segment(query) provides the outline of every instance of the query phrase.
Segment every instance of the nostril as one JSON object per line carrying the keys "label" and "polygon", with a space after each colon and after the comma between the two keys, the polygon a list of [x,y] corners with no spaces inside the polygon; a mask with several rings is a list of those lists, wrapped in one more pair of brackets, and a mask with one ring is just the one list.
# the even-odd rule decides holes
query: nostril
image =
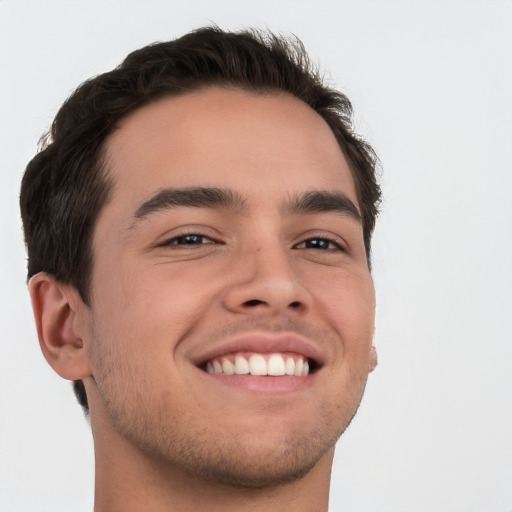
{"label": "nostril", "polygon": [[297,301],[295,301],[289,304],[291,305],[288,305],[292,308],[296,308],[295,309],[300,307],[301,305],[301,303]]}
{"label": "nostril", "polygon": [[263,304],[264,304],[264,302],[260,300],[256,299],[252,300],[250,300],[245,302],[244,304],[249,307],[256,306]]}

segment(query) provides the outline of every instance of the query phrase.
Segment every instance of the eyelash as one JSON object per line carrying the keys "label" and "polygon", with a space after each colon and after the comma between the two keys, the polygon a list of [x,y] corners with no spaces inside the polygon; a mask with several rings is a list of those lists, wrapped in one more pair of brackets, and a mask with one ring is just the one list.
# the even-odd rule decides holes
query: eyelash
{"label": "eyelash", "polygon": [[[176,246],[181,246],[179,245],[188,246],[208,245],[213,244],[220,244],[222,243],[212,238],[211,236],[197,232],[193,232],[189,233],[184,233],[173,237],[159,244],[159,247]],[[188,237],[192,237],[204,239],[208,239],[210,241],[206,243],[185,243],[181,244],[177,242],[181,239],[185,239]]]}
{"label": "eyelash", "polygon": [[[206,234],[199,232],[191,232],[189,233],[184,233],[173,237],[159,244],[159,247],[180,246],[186,246],[190,247],[204,245],[223,244],[223,243]],[[317,236],[308,238],[295,245],[293,249],[300,249],[326,251],[333,252],[334,250],[344,252],[347,250],[342,246],[338,240],[327,236]],[[315,241],[326,242],[333,247],[322,248],[318,247],[298,247]],[[209,241],[205,243],[179,243],[179,241],[187,238],[188,237],[199,239],[206,239]]]}
{"label": "eyelash", "polygon": [[307,247],[303,247],[303,249],[312,250],[316,250],[332,252],[334,250],[344,252],[346,252],[346,250],[341,244],[338,239],[332,238],[328,236],[315,236],[304,240],[298,244],[295,245],[294,248],[298,248],[298,246],[314,241],[318,241],[327,242],[334,247],[321,248]]}

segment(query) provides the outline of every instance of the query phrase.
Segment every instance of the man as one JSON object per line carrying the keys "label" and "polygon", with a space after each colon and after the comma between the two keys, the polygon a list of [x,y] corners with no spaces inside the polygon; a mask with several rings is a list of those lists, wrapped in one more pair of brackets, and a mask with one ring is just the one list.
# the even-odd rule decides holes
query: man
{"label": "man", "polygon": [[375,178],[374,152],[350,130],[351,105],[345,96],[321,84],[301,46],[269,35],[205,28],[171,42],[152,45],[130,54],[121,66],[80,86],[58,113],[44,148],[28,165],[22,184],[21,207],[29,258],[29,286],[42,352],[60,376],[74,381],[77,397],[90,416],[96,455],[95,512],[120,511],[283,510],[326,511],[334,445],[355,414],[376,358],[373,342],[375,300],[370,268],[370,244],[380,193]]}

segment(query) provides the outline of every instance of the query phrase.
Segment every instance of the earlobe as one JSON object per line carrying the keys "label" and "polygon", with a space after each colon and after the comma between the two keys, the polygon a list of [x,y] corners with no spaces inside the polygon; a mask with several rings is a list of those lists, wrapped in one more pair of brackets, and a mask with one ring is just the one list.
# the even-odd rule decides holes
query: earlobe
{"label": "earlobe", "polygon": [[87,352],[84,344],[85,332],[81,332],[77,326],[84,323],[78,321],[78,316],[84,313],[78,309],[83,305],[76,291],[71,287],[57,281],[51,276],[45,273],[39,273],[31,278],[29,282],[29,288],[39,341],[43,354],[50,365],[61,377],[71,380],[79,380],[91,374]]}
{"label": "earlobe", "polygon": [[369,368],[369,372],[373,372],[377,366],[378,362],[378,357],[375,345],[372,343],[370,350]]}

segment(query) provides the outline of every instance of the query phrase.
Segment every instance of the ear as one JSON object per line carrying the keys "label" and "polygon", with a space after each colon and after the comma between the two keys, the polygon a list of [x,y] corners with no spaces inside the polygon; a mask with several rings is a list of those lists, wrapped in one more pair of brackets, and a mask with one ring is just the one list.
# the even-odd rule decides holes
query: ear
{"label": "ear", "polygon": [[375,345],[374,346],[373,342],[370,348],[369,371],[370,372],[372,372],[376,367],[378,363],[378,357]]}
{"label": "ear", "polygon": [[91,375],[91,371],[87,352],[83,345],[87,335],[87,325],[85,321],[86,307],[76,290],[72,287],[56,281],[53,277],[45,273],[39,273],[31,278],[29,282],[29,288],[39,341],[43,354],[50,365],[61,377],[71,380],[78,380]]}

